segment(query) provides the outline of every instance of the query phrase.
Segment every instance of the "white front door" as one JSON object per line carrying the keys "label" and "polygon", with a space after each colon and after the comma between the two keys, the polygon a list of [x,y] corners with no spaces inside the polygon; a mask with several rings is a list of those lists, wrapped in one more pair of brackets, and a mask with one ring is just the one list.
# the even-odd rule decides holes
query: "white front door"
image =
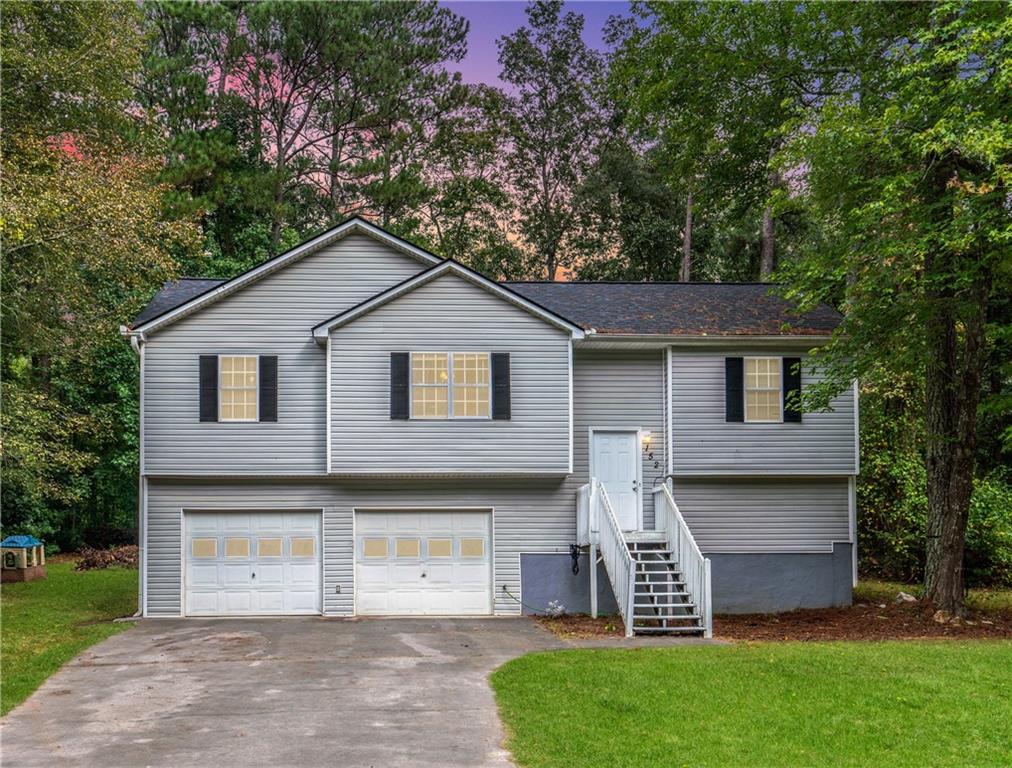
{"label": "white front door", "polygon": [[641,493],[639,443],[637,431],[596,431],[592,433],[592,455],[591,472],[605,487],[614,512],[622,531],[640,530]]}
{"label": "white front door", "polygon": [[185,564],[185,611],[187,615],[317,614],[321,612],[321,555],[320,538],[321,514],[312,512],[185,512],[184,560]]}
{"label": "white front door", "polygon": [[356,613],[360,615],[487,615],[492,612],[491,593],[491,556],[490,513],[478,511],[418,511],[356,512]]}

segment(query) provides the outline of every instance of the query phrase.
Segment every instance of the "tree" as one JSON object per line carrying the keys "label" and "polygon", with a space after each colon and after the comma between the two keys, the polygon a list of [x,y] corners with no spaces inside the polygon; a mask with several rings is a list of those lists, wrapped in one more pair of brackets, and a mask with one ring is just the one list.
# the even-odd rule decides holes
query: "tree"
{"label": "tree", "polygon": [[[872,15],[846,4],[801,3],[647,3],[636,7],[641,23],[613,23],[609,37],[617,47],[610,76],[614,98],[625,101],[630,127],[641,140],[654,144],[665,165],[670,184],[688,203],[683,254],[693,251],[691,235],[695,226],[727,221],[734,228],[734,238],[754,241],[759,248],[737,248],[738,256],[755,262],[729,265],[733,273],[751,272],[746,279],[770,279],[778,254],[793,247],[785,241],[798,230],[784,221],[785,207],[790,211],[789,177],[772,159],[796,135],[785,128],[801,131],[804,119],[826,96],[853,88],[852,75],[863,62],[881,60],[881,45],[890,43],[892,30],[903,29],[908,10],[896,3]],[[856,24],[868,24],[859,36],[852,33]]]}
{"label": "tree", "polygon": [[[1003,4],[949,2],[914,8],[916,23],[884,40],[887,53],[874,69],[854,69],[851,88],[826,98],[805,122],[783,159],[784,167],[806,167],[804,200],[833,230],[821,249],[809,251],[784,273],[791,285],[785,293],[804,307],[842,291],[845,318],[821,362],[829,378],[809,393],[813,403],[825,403],[827,395],[879,365],[891,373],[915,370],[924,381],[928,515],[925,596],[941,609],[958,615],[965,611],[963,561],[968,510],[973,486],[977,419],[988,340],[988,307],[1010,291],[1012,227],[1009,206],[1009,183],[1012,178],[1012,142],[1007,123],[1011,68],[1006,49],[1012,30],[1012,15]],[[855,28],[870,35],[884,9],[862,5]]]}
{"label": "tree", "polygon": [[3,448],[3,526],[37,533],[59,544],[76,544],[77,521],[93,510],[93,524],[131,528],[132,493],[122,488],[136,488],[136,363],[116,333],[160,282],[176,273],[176,255],[193,246],[195,231],[188,222],[165,218],[162,203],[166,190],[155,182],[160,165],[152,137],[132,109],[130,81],[139,66],[141,35],[138,9],[130,4],[77,4],[10,3],[4,6],[2,43],[5,128],[2,137],[4,190],[0,228],[4,295],[2,304]]}
{"label": "tree", "polygon": [[510,149],[506,161],[509,181],[518,202],[519,228],[526,242],[542,262],[546,278],[554,281],[560,267],[571,267],[573,254],[567,247],[577,221],[573,203],[575,191],[591,164],[600,119],[593,95],[593,83],[602,73],[602,59],[582,42],[583,17],[572,12],[562,13],[562,0],[533,1],[527,8],[528,25],[498,40],[502,80],[513,88],[508,103]]}
{"label": "tree", "polygon": [[515,209],[513,200],[502,178],[500,159],[506,150],[507,135],[505,127],[504,98],[499,90],[485,86],[469,88],[466,103],[442,119],[428,149],[424,180],[433,193],[421,210],[421,238],[427,240],[435,252],[466,264],[488,276],[500,279],[521,279],[537,270],[524,252],[509,236],[509,226]]}

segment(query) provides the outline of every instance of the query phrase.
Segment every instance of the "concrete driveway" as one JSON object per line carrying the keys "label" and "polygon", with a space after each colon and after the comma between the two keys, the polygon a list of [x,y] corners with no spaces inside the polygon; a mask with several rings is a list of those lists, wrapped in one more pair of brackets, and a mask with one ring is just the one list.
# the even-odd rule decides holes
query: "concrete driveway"
{"label": "concrete driveway", "polygon": [[503,618],[471,620],[446,619],[334,620],[308,618],[267,620],[149,620],[86,651],[51,678],[0,725],[3,764],[26,766],[198,766],[216,768],[231,766],[506,766],[510,764],[487,676],[498,664],[523,653],[564,646],[528,620]]}

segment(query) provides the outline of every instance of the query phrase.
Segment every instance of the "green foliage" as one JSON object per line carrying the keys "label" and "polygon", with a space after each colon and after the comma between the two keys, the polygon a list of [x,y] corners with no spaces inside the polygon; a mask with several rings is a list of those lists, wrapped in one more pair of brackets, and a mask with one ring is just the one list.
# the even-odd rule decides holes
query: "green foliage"
{"label": "green foliage", "polygon": [[2,585],[3,622],[0,628],[0,651],[4,665],[3,682],[0,691],[0,714],[5,714],[24,700],[47,678],[84,649],[130,627],[131,623],[112,623],[113,618],[132,615],[137,607],[138,571],[119,568],[75,572],[71,562],[49,562],[46,580]]}
{"label": "green foliage", "polygon": [[157,183],[160,166],[147,125],[131,111],[129,83],[139,64],[142,39],[136,6],[125,4],[5,4],[2,42],[5,121],[2,164],[4,184],[0,223],[3,283],[1,376],[4,380],[2,497],[4,533],[31,532],[57,547],[74,546],[87,536],[107,537],[114,528],[126,536],[133,527],[136,468],[136,360],[118,336],[118,324],[128,322],[156,286],[176,272],[177,257],[195,246],[197,233],[190,223],[166,217],[162,203],[168,188]]}
{"label": "green foliage", "polygon": [[[858,482],[858,525],[860,566],[862,573],[885,579],[908,583],[919,581],[924,573],[928,511],[927,482],[924,460],[925,440],[921,409],[924,394],[911,376],[890,384],[864,385],[861,395],[861,475]],[[965,560],[968,586],[1012,586],[1012,479],[1007,472],[1000,468],[977,478],[970,503]]]}

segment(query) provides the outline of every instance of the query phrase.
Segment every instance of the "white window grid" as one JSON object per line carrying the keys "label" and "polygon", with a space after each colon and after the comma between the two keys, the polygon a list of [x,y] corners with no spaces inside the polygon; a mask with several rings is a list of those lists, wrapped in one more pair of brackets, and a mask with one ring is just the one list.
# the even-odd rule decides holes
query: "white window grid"
{"label": "white window grid", "polygon": [[[426,351],[411,353],[409,376],[411,381],[410,412],[411,419],[441,420],[446,419],[462,419],[485,420],[491,419],[492,388],[490,352],[459,351],[455,352]],[[430,415],[416,412],[416,388],[423,396],[419,403],[424,406],[445,404],[446,414]],[[420,381],[416,382],[415,370],[416,358],[420,361]]]}
{"label": "white window grid", "polygon": [[[744,417],[746,423],[781,423],[783,418],[783,392],[782,371],[783,363],[781,357],[747,357],[744,361]],[[749,393],[765,393],[763,407],[768,408],[772,405],[776,404],[776,416],[772,418],[758,418],[750,415],[749,400]],[[755,368],[750,373],[750,368]]]}
{"label": "white window grid", "polygon": [[[219,390],[218,407],[219,422],[259,422],[259,355],[218,355],[218,384]],[[253,405],[253,416],[234,417],[236,406],[241,406],[246,413],[249,405]],[[224,363],[225,359],[232,361],[227,380]],[[242,403],[236,403],[234,396],[242,392]],[[225,406],[232,408],[232,415],[225,416]],[[242,370],[237,370],[235,366],[237,361],[242,361]],[[225,393],[229,393],[229,403],[225,402]],[[242,380],[236,383],[236,376],[241,376]],[[252,403],[247,401],[252,397]]]}

